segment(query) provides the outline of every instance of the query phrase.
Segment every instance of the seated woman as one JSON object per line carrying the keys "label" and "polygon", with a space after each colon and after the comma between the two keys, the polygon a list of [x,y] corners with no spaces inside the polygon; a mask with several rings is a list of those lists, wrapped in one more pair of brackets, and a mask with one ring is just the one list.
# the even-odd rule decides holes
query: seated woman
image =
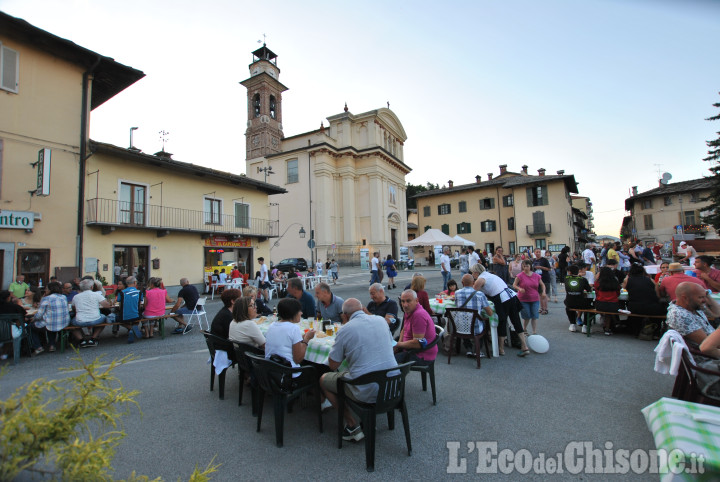
{"label": "seated woman", "polygon": [[431,317],[435,315],[434,311],[432,309],[429,304],[429,298],[428,294],[425,290],[426,280],[424,276],[420,275],[416,276],[413,276],[411,283],[410,288],[411,289],[416,292],[418,302],[428,313]]}
{"label": "seated woman", "polygon": [[[166,311],[166,303],[171,303],[175,301],[169,297],[167,291],[162,287],[162,278],[152,277],[148,280],[148,288],[145,292],[145,301],[143,315],[144,318],[150,318],[164,316]],[[155,322],[150,321],[143,324],[143,338],[152,338],[154,335],[154,328]]]}
{"label": "seated woman", "polygon": [[456,292],[458,288],[457,282],[455,280],[451,279],[447,282],[447,289],[441,292],[443,294],[454,297]]}
{"label": "seated woman", "polygon": [[[293,367],[298,368],[304,359],[308,343],[316,334],[312,329],[303,334],[298,325],[301,319],[301,304],[296,298],[284,298],[279,301],[277,306],[279,319],[271,324],[266,334],[265,358],[270,359],[275,355],[286,361]],[[318,375],[311,371],[293,373],[294,382],[298,386],[309,385],[317,382]]]}
{"label": "seated woman", "polygon": [[224,339],[229,338],[229,328],[230,324],[233,319],[232,309],[235,302],[242,296],[242,292],[237,289],[226,289],[221,296],[221,300],[223,303],[223,308],[220,309],[213,319],[210,326],[210,332],[215,335]]}
{"label": "seated woman", "polygon": [[246,286],[243,290],[243,296],[250,297],[255,300],[256,314],[256,318],[258,315],[263,316],[270,316],[273,312],[265,302],[259,294],[258,288],[251,286]]}
{"label": "seated woman", "polygon": [[[630,269],[628,276],[624,281],[623,286],[628,290],[628,298],[627,309],[634,314],[653,315],[666,315],[668,304],[660,301],[657,295],[654,282],[647,275],[643,266],[639,264],[633,264]],[[649,331],[655,332],[658,327],[658,322],[656,321],[640,328],[642,328],[644,334],[653,334]],[[644,332],[647,328],[648,332]]]}
{"label": "seated woman", "polygon": [[660,266],[660,271],[655,275],[654,282],[657,286],[658,285],[660,284],[663,278],[670,275],[669,268],[669,263],[667,262],[662,262]]}
{"label": "seated woman", "polygon": [[255,298],[250,296],[245,296],[235,301],[232,309],[232,314],[233,318],[230,324],[228,337],[230,340],[254,346],[264,350],[266,342],[266,340],[254,320],[257,316]]}
{"label": "seated woman", "polygon": [[[612,269],[608,267],[602,267],[594,284],[596,293],[595,310],[614,313],[618,311],[619,305],[620,284]],[[603,328],[606,335],[611,335],[612,322],[616,319],[616,315],[603,315]]]}

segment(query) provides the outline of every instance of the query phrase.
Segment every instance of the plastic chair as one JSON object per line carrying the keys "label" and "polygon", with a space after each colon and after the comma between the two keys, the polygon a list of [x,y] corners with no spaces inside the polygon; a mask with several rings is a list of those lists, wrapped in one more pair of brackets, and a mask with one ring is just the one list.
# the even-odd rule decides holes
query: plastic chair
{"label": "plastic chair", "polygon": [[[264,402],[264,393],[272,394],[275,418],[276,446],[283,447],[283,438],[284,418],[289,402],[314,389],[320,394],[320,390],[315,368],[310,366],[295,368],[288,367],[251,353],[247,352],[244,354],[251,359],[259,390],[257,396],[257,432],[260,432]],[[314,382],[304,385],[285,390],[280,387],[279,383],[280,377],[292,377],[292,373],[306,373],[311,372]],[[319,429],[322,434],[322,413],[320,403],[318,399],[317,406]]]}
{"label": "plastic chair", "polygon": [[[244,388],[245,374],[249,375],[253,372],[251,359],[245,353],[251,353],[263,357],[265,351],[252,345],[233,341],[238,368],[239,382],[239,393],[238,406],[242,406],[242,400]],[[257,415],[257,380],[251,376],[251,398],[252,414]]]}
{"label": "plastic chair", "polygon": [[[208,331],[210,330],[210,324],[207,318],[207,315],[204,307],[207,299],[207,297],[202,297],[197,300],[195,307],[192,312],[189,316],[190,318],[183,331],[183,335],[188,332],[188,327],[192,326],[193,322],[193,317],[197,317],[197,319],[200,329]],[[208,328],[203,328],[201,316],[205,319],[205,322]]]}
{"label": "plastic chair", "polygon": [[267,288],[268,294],[268,301],[272,300],[273,296],[276,292],[278,288],[276,287],[278,286],[273,283],[270,283],[270,286],[271,287]]}
{"label": "plastic chair", "polygon": [[[13,344],[13,364],[17,366],[21,353],[21,348],[22,340],[25,339],[29,341],[29,336],[22,315],[18,313],[11,314],[0,314],[0,346],[5,343],[12,342]],[[15,326],[21,330],[20,336],[16,337],[13,337],[13,326]],[[19,322],[19,327],[15,322]]]}
{"label": "plastic chair", "polygon": [[[447,308],[446,314],[450,324],[450,333],[451,339],[448,354],[448,364],[450,364],[453,350],[457,341],[459,346],[459,339],[472,339],[475,341],[476,361],[478,370],[481,366],[481,360],[480,356],[481,340],[484,340],[485,352],[488,358],[492,358],[492,353],[489,346],[488,334],[489,330],[477,310],[465,308]],[[478,320],[484,324],[485,328],[481,334],[475,334],[475,325]],[[459,349],[455,348],[456,352]]]}
{"label": "plastic chair", "polygon": [[[370,472],[374,471],[376,426],[376,415],[387,412],[388,428],[394,431],[394,410],[399,409],[402,417],[408,453],[409,457],[412,451],[407,408],[405,402],[404,392],[406,376],[413,362],[408,362],[389,369],[371,372],[351,380],[344,377],[339,378],[337,385],[338,407],[338,448],[342,449],[344,422],[344,413],[346,403],[352,411],[360,416],[365,437],[366,465],[366,470]],[[378,385],[378,393],[375,403],[359,402],[347,396],[345,392],[345,385],[364,385],[374,383]]]}
{"label": "plastic chair", "polygon": [[[718,377],[720,377],[720,371],[711,370],[695,364],[690,360],[687,351],[683,350],[682,355],[680,368],[673,387],[672,396],[684,401],[699,403],[720,407],[720,400],[703,392],[703,389],[698,382],[697,377],[698,372]],[[694,353],[694,356],[698,356],[708,357]]]}
{"label": "plastic chair", "polygon": [[[216,350],[223,350],[227,352],[228,358],[231,362],[233,367],[237,362],[234,346],[231,342],[206,331],[202,331],[211,357],[210,366],[210,391],[213,391],[216,372],[215,373],[214,361],[216,353]],[[219,396],[220,400],[224,400],[225,377],[228,366],[218,375],[219,387]]]}
{"label": "plastic chair", "polygon": [[[429,374],[433,401],[433,405],[436,405],[436,389],[434,365],[435,360],[431,360],[427,365],[413,365],[409,371],[420,372],[422,384],[422,390],[427,392],[427,377]],[[442,327],[435,325],[436,336],[434,341],[428,344],[424,349],[407,350],[412,353],[419,353],[427,350],[438,344],[442,337],[445,331]]]}

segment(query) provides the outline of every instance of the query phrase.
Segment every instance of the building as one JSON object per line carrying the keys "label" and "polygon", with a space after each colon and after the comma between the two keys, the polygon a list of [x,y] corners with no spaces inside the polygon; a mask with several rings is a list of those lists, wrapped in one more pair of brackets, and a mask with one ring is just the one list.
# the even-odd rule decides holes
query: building
{"label": "building", "polygon": [[506,254],[513,254],[537,247],[557,251],[566,245],[577,251],[583,242],[576,238],[571,193],[577,193],[577,184],[573,175],[558,171],[557,175],[546,175],[545,169],[538,169],[538,175],[529,175],[525,165],[520,173],[507,171],[507,165],[500,165],[500,173],[496,178],[489,172],[487,180],[483,181],[480,176],[476,176],[476,182],[456,186],[452,180],[448,181],[447,188],[426,191],[413,196],[417,199],[419,234],[431,228],[436,228],[451,236],[459,235],[476,243],[476,249],[483,249],[490,253],[498,246],[504,247]]}
{"label": "building", "polygon": [[47,283],[51,275],[65,281],[79,275],[101,275],[109,285],[119,276],[135,274],[143,281],[152,276],[163,277],[168,288],[186,276],[192,284],[202,285],[205,270],[236,262],[246,271],[255,274],[257,256],[269,257],[270,239],[278,236],[278,221],[271,219],[268,195],[285,193],[284,189],[241,175],[235,175],[172,159],[172,155],[163,151],[150,156],[133,147],[127,149],[88,140],[89,112],[142,78],[145,74],[0,12],[1,85],[0,96],[0,247],[0,283],[5,289],[16,274],[23,274],[31,284]]}
{"label": "building", "polygon": [[[281,238],[272,246],[272,260],[277,262],[286,257],[305,257],[310,261],[334,258],[343,264],[358,264],[361,254],[376,251],[398,257],[400,244],[408,238],[405,199],[405,176],[411,170],[404,162],[403,147],[407,137],[399,119],[388,107],[357,114],[350,113],[346,105],[342,113],[327,117],[329,126],[285,138],[282,128],[282,95],[287,89],[279,80],[280,70],[277,65],[277,56],[264,45],[253,53],[249,78],[240,83],[247,88],[248,114],[246,137],[246,171],[249,178],[262,179],[269,175],[275,175],[277,184],[289,192],[283,196],[272,196],[272,202],[278,205]],[[309,239],[301,239],[294,233],[300,228],[309,233]]]}
{"label": "building", "polygon": [[622,237],[635,238],[644,241],[650,241],[664,243],[671,241],[673,236],[679,234],[694,235],[695,239],[717,238],[714,228],[702,223],[701,217],[710,204],[708,197],[712,188],[712,178],[701,178],[693,180],[665,184],[659,183],[659,187],[639,193],[635,185],[632,189],[632,195],[625,200],[625,209],[630,214],[625,216],[621,230]]}
{"label": "building", "polygon": [[416,238],[418,234],[418,210],[415,208],[407,208],[407,231],[408,241]]}
{"label": "building", "polygon": [[571,200],[574,219],[575,231],[575,235],[581,248],[584,243],[590,243],[595,241],[594,224],[594,218],[593,214],[592,203],[588,197],[582,196],[571,196]]}

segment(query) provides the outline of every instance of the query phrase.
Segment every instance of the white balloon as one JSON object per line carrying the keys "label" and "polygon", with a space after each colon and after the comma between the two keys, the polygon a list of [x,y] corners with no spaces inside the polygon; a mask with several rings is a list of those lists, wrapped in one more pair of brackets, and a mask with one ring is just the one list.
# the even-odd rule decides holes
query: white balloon
{"label": "white balloon", "polygon": [[530,349],[535,353],[542,354],[548,352],[549,348],[549,343],[546,338],[540,335],[530,335],[527,339],[527,344]]}

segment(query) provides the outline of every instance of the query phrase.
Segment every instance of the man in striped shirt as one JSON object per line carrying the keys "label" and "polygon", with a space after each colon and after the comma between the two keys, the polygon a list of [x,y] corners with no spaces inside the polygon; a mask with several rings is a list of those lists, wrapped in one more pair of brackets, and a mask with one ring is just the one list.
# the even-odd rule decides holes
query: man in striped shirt
{"label": "man in striped shirt", "polygon": [[67,300],[62,291],[62,284],[56,281],[48,283],[47,290],[47,294],[42,299],[37,312],[34,317],[33,329],[31,331],[31,344],[35,355],[42,353],[44,350],[42,346],[40,335],[43,331],[47,331],[48,341],[48,351],[53,353],[56,349],[55,344],[57,340],[58,332],[70,324],[70,317]]}

